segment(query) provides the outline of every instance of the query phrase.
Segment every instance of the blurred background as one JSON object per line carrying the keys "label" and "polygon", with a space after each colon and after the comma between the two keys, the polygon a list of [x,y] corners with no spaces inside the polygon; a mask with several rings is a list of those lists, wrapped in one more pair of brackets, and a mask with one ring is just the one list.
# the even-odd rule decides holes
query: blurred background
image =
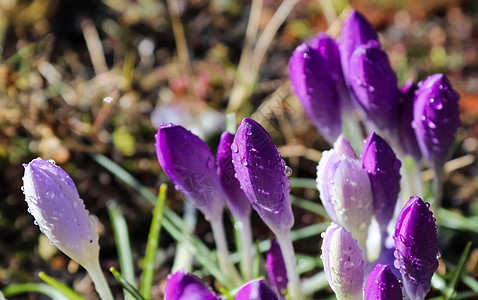
{"label": "blurred background", "polygon": [[[228,124],[237,124],[243,117],[252,116],[270,132],[282,155],[294,172],[292,177],[314,178],[316,165],[322,150],[330,148],[305,115],[298,101],[290,91],[287,60],[296,46],[324,30],[336,38],[351,6],[362,12],[379,32],[381,41],[402,84],[409,78],[420,80],[433,73],[444,72],[461,95],[460,105],[462,122],[453,156],[458,162],[446,176],[444,206],[466,216],[477,216],[478,167],[472,162],[478,152],[478,0],[363,0],[355,1],[335,0],[171,0],[165,1],[143,0],[0,0],[0,290],[11,283],[40,282],[37,273],[43,271],[67,284],[88,298],[96,297],[88,277],[82,269],[53,247],[34,224],[21,191],[23,171],[22,165],[37,157],[54,160],[71,175],[90,213],[98,217],[99,222],[102,268],[119,267],[112,231],[106,210],[106,202],[113,199],[119,203],[128,222],[134,257],[138,263],[144,254],[152,206],[134,190],[123,184],[94,160],[89,153],[101,153],[120,165],[156,194],[160,183],[170,183],[157,162],[154,145],[154,135],[160,123],[171,122],[181,124],[206,140],[215,153],[220,134]],[[478,270],[478,238],[474,232],[456,233],[442,236],[444,257],[457,260],[466,242],[472,239],[475,247],[469,269]],[[155,275],[155,295],[161,298],[161,286],[172,265],[175,241],[164,232],[161,237],[157,271]],[[296,229],[317,222],[320,217],[296,208]],[[182,196],[170,184],[167,205],[180,214],[183,208]],[[200,217],[195,233],[213,246],[209,226]],[[272,235],[255,215],[253,227],[255,238],[266,238]],[[318,253],[320,237],[298,246],[299,252],[314,248]],[[318,199],[317,190],[307,189],[296,192],[309,199]],[[109,274],[109,279],[114,291],[121,295],[121,288]],[[39,295],[24,295],[13,299],[42,299]]]}

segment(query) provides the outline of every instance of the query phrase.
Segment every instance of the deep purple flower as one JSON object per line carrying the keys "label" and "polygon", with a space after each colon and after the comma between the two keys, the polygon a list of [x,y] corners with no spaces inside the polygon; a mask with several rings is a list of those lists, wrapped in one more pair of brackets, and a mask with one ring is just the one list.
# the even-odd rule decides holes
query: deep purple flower
{"label": "deep purple flower", "polygon": [[294,222],[294,218],[291,210],[289,181],[285,172],[285,164],[266,130],[257,122],[249,118],[245,118],[241,123],[238,129],[231,147],[232,151],[232,156],[237,178],[244,192],[259,215],[274,233],[288,231],[292,226]]}
{"label": "deep purple flower", "polygon": [[167,283],[165,289],[164,299],[167,300],[219,300],[222,298],[219,297],[212,291],[206,286],[206,284],[197,277],[191,274],[185,273],[181,270],[172,275],[169,275]]}
{"label": "deep purple flower", "polygon": [[29,164],[24,164],[25,170],[23,181],[23,190],[28,206],[28,210],[33,216],[40,229],[58,249],[83,266],[88,266],[97,262],[99,253],[98,236],[96,231],[94,222],[90,217],[83,202],[80,198],[75,185],[69,175],[58,166],[51,162],[42,160],[40,158],[32,160]]}
{"label": "deep purple flower", "polygon": [[340,50],[340,55],[342,66],[343,72],[347,80],[349,73],[349,61],[353,53],[357,47],[367,44],[371,40],[378,41],[378,37],[376,32],[372,26],[362,14],[355,10],[352,10],[349,15],[342,28],[339,46]]}
{"label": "deep purple flower", "polygon": [[371,183],[373,198],[373,207],[376,218],[382,229],[386,229],[387,225],[392,218],[396,202],[397,202],[400,190],[400,171],[401,163],[397,158],[391,147],[379,135],[374,132],[364,141],[364,145],[361,156],[362,164],[363,169],[367,172]]}
{"label": "deep purple flower", "polygon": [[394,254],[396,258],[394,265],[402,274],[404,286],[409,296],[412,300],[417,299],[424,299],[430,289],[431,278],[438,266],[438,262],[437,258],[441,252],[438,247],[436,223],[432,213],[429,209],[429,204],[425,204],[419,197],[411,197],[399,214],[395,229],[394,238],[396,250]]}
{"label": "deep purple flower", "polygon": [[416,134],[419,146],[424,157],[435,167],[441,166],[445,161],[451,146],[455,139],[455,133],[460,124],[458,103],[459,95],[452,87],[447,78],[442,74],[435,74],[430,76],[424,81],[418,84],[419,87],[415,95],[413,125]]}
{"label": "deep purple flower", "polygon": [[420,150],[418,144],[415,132],[412,126],[413,116],[413,110],[415,94],[417,86],[412,80],[408,80],[405,84],[401,89],[401,94],[399,106],[398,137],[400,144],[401,149],[405,155],[410,155],[417,161],[421,160],[422,155]]}
{"label": "deep purple flower", "polygon": [[218,147],[217,152],[218,167],[221,178],[222,187],[226,195],[226,202],[232,214],[237,217],[243,219],[250,215],[251,209],[251,205],[247,197],[240,187],[240,184],[235,176],[234,166],[232,162],[232,154],[231,145],[234,139],[234,135],[228,132],[224,132],[221,137]]}
{"label": "deep purple flower", "polygon": [[332,76],[341,77],[338,68],[333,68],[331,74],[328,69],[329,65],[334,66],[337,54],[332,50],[331,43],[316,41],[317,47],[309,46],[305,43],[298,46],[293,53],[289,62],[289,72],[294,93],[296,94],[306,113],[320,132],[329,143],[333,143],[338,136],[342,132],[341,111],[341,106],[339,94],[336,86],[336,82]]}
{"label": "deep purple flower", "polygon": [[247,284],[243,287],[239,291],[234,298],[234,300],[276,300],[278,299],[274,292],[269,288],[264,280],[256,280]]}
{"label": "deep purple flower", "polygon": [[366,281],[364,291],[364,300],[402,300],[403,298],[401,287],[396,277],[392,272],[388,265],[382,265],[378,264],[375,268],[369,275]]}
{"label": "deep purple flower", "polygon": [[362,297],[362,288],[364,276],[364,261],[362,257],[362,252],[356,241],[349,232],[339,225],[332,223],[327,229],[323,236],[322,253],[321,257],[323,261],[325,274],[330,286],[337,296],[338,299],[353,299]]}
{"label": "deep purple flower", "polygon": [[275,290],[278,295],[282,295],[282,290],[287,289],[287,285],[288,281],[286,268],[280,247],[276,240],[272,238],[271,242],[271,246],[269,252],[267,253],[266,268],[271,285]]}
{"label": "deep purple flower", "polygon": [[177,189],[183,192],[188,200],[205,215],[207,219],[218,217],[222,214],[224,203],[224,195],[217,170],[216,161],[209,148],[202,140],[181,126],[169,124],[161,126],[158,130],[156,137],[156,149],[158,160],[164,171],[174,183]]}
{"label": "deep purple flower", "polygon": [[397,78],[394,71],[391,66],[387,55],[380,47],[376,41],[370,41],[369,43],[356,48],[351,57],[349,63],[349,82],[362,109],[370,120],[380,129],[396,130],[396,126],[398,110],[399,92],[397,84]]}

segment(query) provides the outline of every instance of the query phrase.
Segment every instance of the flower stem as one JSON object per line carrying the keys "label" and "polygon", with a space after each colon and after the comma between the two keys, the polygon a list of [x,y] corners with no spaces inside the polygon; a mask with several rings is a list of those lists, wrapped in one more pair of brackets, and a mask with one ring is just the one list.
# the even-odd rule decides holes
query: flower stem
{"label": "flower stem", "polygon": [[434,199],[432,203],[432,208],[431,206],[432,211],[436,212],[437,210],[441,205],[442,198],[443,192],[442,179],[443,181],[443,167],[441,166],[433,166],[434,173],[433,184],[433,197]]}
{"label": "flower stem", "polygon": [[288,292],[291,299],[298,300],[302,300],[303,298],[300,286],[300,279],[298,273],[296,262],[295,254],[290,236],[290,232],[288,229],[287,231],[277,232],[276,235],[277,240],[280,246],[287,272],[288,282]]}
{"label": "flower stem", "polygon": [[229,277],[236,285],[241,285],[242,281],[236,269],[231,262],[230,255],[226,241],[227,241],[225,233],[223,224],[222,215],[219,217],[211,218],[210,221],[211,226],[216,246],[219,263],[221,269],[223,273]]}
{"label": "flower stem", "polygon": [[108,285],[105,277],[101,269],[98,259],[88,264],[82,266],[86,269],[90,276],[95,286],[95,288],[99,295],[102,300],[113,300],[113,297],[110,289]]}
{"label": "flower stem", "polygon": [[245,281],[249,281],[252,277],[252,265],[254,248],[252,242],[252,233],[250,219],[250,214],[244,217],[237,220],[234,225],[235,229],[239,232],[241,241],[241,272]]}

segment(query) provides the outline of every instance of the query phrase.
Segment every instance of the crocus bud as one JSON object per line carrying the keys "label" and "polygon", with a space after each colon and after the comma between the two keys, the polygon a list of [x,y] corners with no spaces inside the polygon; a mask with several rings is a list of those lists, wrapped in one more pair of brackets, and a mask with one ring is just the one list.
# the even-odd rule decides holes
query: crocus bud
{"label": "crocus bud", "polygon": [[403,298],[401,287],[396,277],[392,272],[388,265],[382,265],[378,264],[375,268],[369,275],[366,281],[364,291],[364,300],[402,300]]}
{"label": "crocus bud", "polygon": [[418,84],[419,88],[416,92],[414,107],[413,125],[422,154],[433,166],[440,166],[445,162],[451,145],[454,141],[456,131],[460,124],[458,103],[459,97],[458,93],[454,90],[446,77],[442,74],[435,74],[430,76],[424,81]]}
{"label": "crocus bud", "polygon": [[400,146],[404,154],[412,156],[416,161],[420,160],[422,156],[421,152],[419,148],[415,132],[412,126],[413,116],[413,110],[415,93],[417,86],[412,80],[408,80],[405,84],[401,89],[401,94],[399,106],[398,137],[400,142]]}
{"label": "crocus bud", "polygon": [[206,286],[206,284],[197,277],[191,274],[184,273],[184,271],[180,270],[173,275],[169,275],[167,283],[165,288],[164,299],[167,300],[189,300],[193,299],[204,300],[219,300],[222,298],[219,297],[212,291]]}
{"label": "crocus bud", "polygon": [[364,141],[364,145],[361,156],[362,166],[367,173],[371,183],[373,198],[373,209],[377,220],[383,231],[387,226],[392,217],[400,190],[400,171],[401,163],[397,158],[391,147],[379,135],[374,132]]}
{"label": "crocus bud", "polygon": [[349,141],[341,134],[337,139],[334,144],[333,147],[334,151],[339,155],[344,155],[352,158],[356,158],[355,152],[354,151]]}
{"label": "crocus bud", "polygon": [[245,118],[239,126],[233,142],[231,146],[232,152],[232,156],[237,178],[241,185],[243,191],[251,202],[252,206],[257,212],[262,219],[274,233],[289,231],[295,221],[292,212],[289,191],[290,193],[289,181],[285,172],[285,164],[266,130],[257,122],[249,118]]}
{"label": "crocus bud", "polygon": [[287,289],[287,285],[288,281],[286,268],[280,247],[274,238],[271,242],[271,246],[269,252],[267,253],[266,268],[271,285],[275,290],[277,295],[281,296],[283,299],[282,290]]}
{"label": "crocus bud", "polygon": [[353,52],[349,62],[349,82],[362,109],[370,120],[374,122],[377,127],[381,129],[396,130],[396,125],[398,110],[399,92],[397,84],[397,78],[394,71],[391,66],[387,55],[375,41],[371,41],[367,44],[359,47]]}
{"label": "crocus bud", "polygon": [[352,10],[349,15],[344,24],[342,28],[339,46],[340,50],[340,55],[342,66],[343,72],[347,80],[349,72],[349,62],[350,58],[357,47],[363,45],[367,44],[371,40],[378,41],[378,37],[376,32],[371,25],[363,15],[355,10]]}
{"label": "crocus bud", "polygon": [[234,300],[276,300],[278,299],[274,292],[269,288],[264,280],[256,280],[247,284],[241,288],[234,298]]}
{"label": "crocus bud", "polygon": [[394,239],[396,249],[394,254],[396,258],[394,265],[402,273],[403,283],[406,290],[411,300],[424,299],[430,289],[431,278],[438,266],[438,262],[437,258],[440,254],[437,238],[437,230],[434,217],[432,213],[429,209],[429,204],[425,204],[419,197],[411,197],[399,214],[395,228]]}
{"label": "crocus bud", "polygon": [[361,299],[362,295],[362,288],[364,276],[364,262],[362,258],[362,252],[356,241],[349,232],[339,225],[332,223],[327,229],[323,236],[322,253],[321,257],[323,261],[325,274],[330,286],[335,293],[338,300],[345,299]]}
{"label": "crocus bud", "polygon": [[340,156],[333,148],[332,150],[323,152],[322,158],[319,163],[317,169],[317,185],[323,205],[332,220],[344,227],[359,241],[359,245],[365,250],[365,242],[367,237],[368,229],[373,213],[373,199],[370,181],[367,174],[362,168],[359,161],[353,157],[348,156],[344,154]]}
{"label": "crocus bud", "polygon": [[68,256],[83,266],[88,266],[97,262],[99,253],[98,235],[96,231],[94,222],[90,217],[81,198],[80,197],[74,183],[68,174],[55,164],[38,158],[33,160],[28,164],[24,164],[25,170],[23,181],[23,189],[28,207],[28,211],[35,217],[35,222],[43,233],[49,238],[50,242]]}
{"label": "crocus bud", "polygon": [[218,147],[217,152],[218,167],[221,178],[221,183],[226,196],[226,202],[232,214],[242,220],[243,219],[250,215],[251,209],[251,205],[247,197],[242,190],[238,181],[235,177],[235,173],[234,166],[232,162],[232,154],[231,145],[234,139],[234,135],[228,132],[224,132],[221,137]]}
{"label": "crocus bud", "polygon": [[298,46],[293,53],[289,63],[289,72],[293,91],[297,96],[307,114],[317,128],[327,141],[332,144],[342,131],[341,112],[341,105],[339,95],[334,81],[327,67],[327,62],[320,50],[304,43]]}
{"label": "crocus bud", "polygon": [[201,139],[181,126],[169,124],[160,127],[156,135],[156,149],[158,160],[164,171],[175,184],[177,189],[183,192],[188,200],[205,215],[207,219],[218,217],[222,213],[224,205],[224,198],[219,176],[217,170],[216,161],[209,148]]}

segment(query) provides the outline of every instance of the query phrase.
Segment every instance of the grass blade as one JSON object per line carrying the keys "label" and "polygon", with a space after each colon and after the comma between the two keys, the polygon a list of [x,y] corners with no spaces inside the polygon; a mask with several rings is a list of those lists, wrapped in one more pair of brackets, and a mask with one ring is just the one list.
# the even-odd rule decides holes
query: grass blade
{"label": "grass blade", "polygon": [[[127,291],[133,298],[134,299],[141,300],[145,300],[136,288],[129,283],[114,267],[110,267],[110,271],[126,292]],[[126,298],[126,293],[125,296]]]}
{"label": "grass blade", "polygon": [[64,284],[49,276],[45,273],[40,271],[39,276],[44,282],[50,286],[55,289],[66,297],[71,300],[84,300],[84,298],[76,293],[74,291]]}
{"label": "grass blade", "polygon": [[151,291],[153,280],[153,276],[155,265],[156,252],[158,247],[162,219],[163,219],[164,206],[166,197],[167,187],[164,183],[160,188],[158,196],[157,202],[154,209],[153,216],[148,236],[147,244],[145,254],[144,262],[143,271],[141,279],[141,286],[140,291],[142,296],[146,298],[151,298]]}
{"label": "grass blade", "polygon": [[291,181],[290,187],[293,188],[308,188],[312,189],[317,190],[317,183],[315,179],[309,178],[290,178],[290,183]]}
{"label": "grass blade", "polygon": [[462,277],[465,265],[466,262],[471,250],[472,243],[471,241],[467,243],[467,244],[459,259],[457,266],[456,266],[449,284],[446,289],[444,295],[444,299],[447,300],[453,298],[453,297],[456,293],[455,289],[456,285],[460,279]]}
{"label": "grass blade", "polygon": [[[122,213],[120,208],[117,203],[113,201],[109,201],[107,204],[107,208],[108,212],[111,222],[115,238],[119,259],[121,271],[122,275],[126,281],[135,286],[135,280],[134,267],[131,248],[129,237],[128,228],[124,217]],[[125,299],[127,300],[132,299],[130,295],[125,292]]]}
{"label": "grass blade", "polygon": [[14,296],[19,294],[28,293],[39,293],[47,296],[53,299],[62,300],[70,300],[66,297],[56,289],[49,285],[41,283],[25,283],[23,284],[12,284],[2,290],[2,292],[5,297]]}

